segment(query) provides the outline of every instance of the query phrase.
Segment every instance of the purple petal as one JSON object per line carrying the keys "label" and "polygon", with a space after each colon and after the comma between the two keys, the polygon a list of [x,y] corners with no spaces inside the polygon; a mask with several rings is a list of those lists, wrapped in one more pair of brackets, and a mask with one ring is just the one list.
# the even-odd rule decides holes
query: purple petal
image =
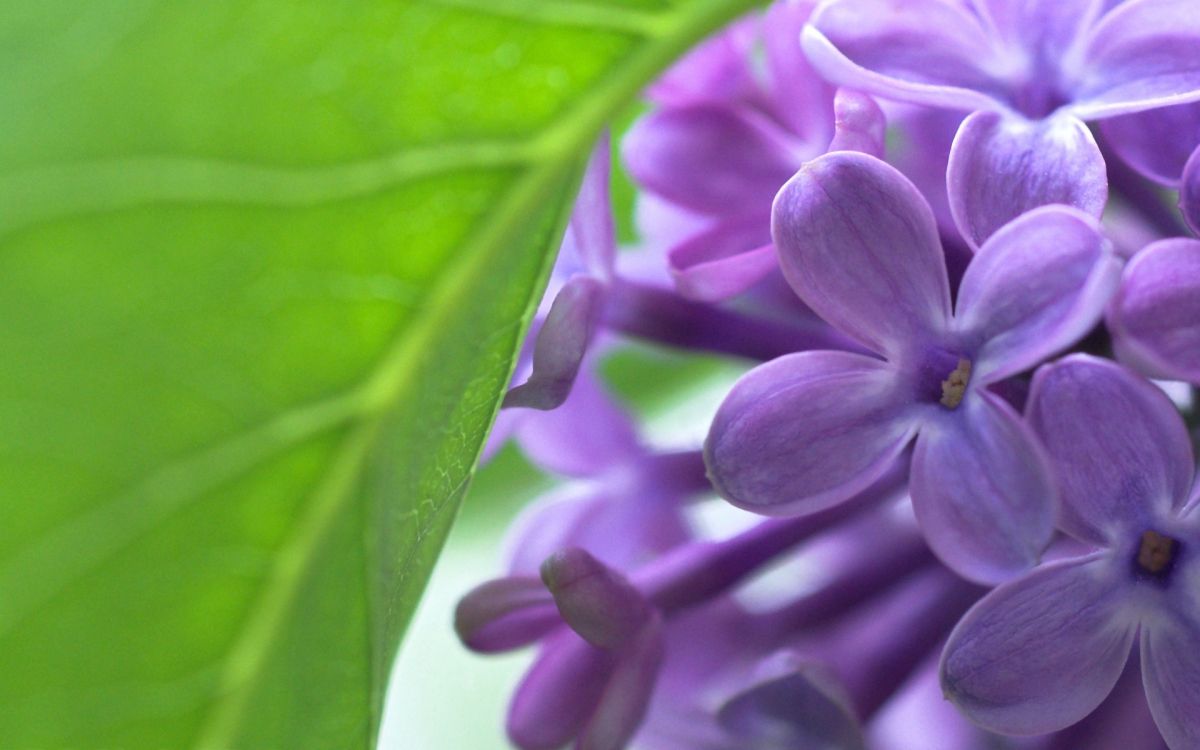
{"label": "purple petal", "polygon": [[[570,476],[595,476],[616,466],[635,460],[643,454],[631,419],[604,390],[597,378],[585,372],[578,377],[570,394],[558,409],[547,412],[525,412],[526,416],[514,429],[516,438],[528,458],[540,467],[549,471]],[[585,430],[578,429],[581,422],[590,426]]]}
{"label": "purple petal", "polygon": [[886,118],[877,103],[870,96],[848,89],[839,89],[834,102],[835,120],[835,134],[828,151],[848,150],[862,152],[880,159],[884,156],[885,144]]}
{"label": "purple petal", "polygon": [[665,649],[661,624],[655,621],[642,629],[635,641],[622,651],[620,659],[605,687],[594,713],[580,734],[577,750],[623,750],[640,725],[649,706]]}
{"label": "purple petal", "polygon": [[570,548],[555,553],[545,560],[541,567],[542,580],[552,596],[564,621],[578,634],[593,645],[604,648],[620,648],[630,643],[647,624],[652,614],[650,606],[638,591],[622,576],[601,563],[583,549]]}
{"label": "purple petal", "polygon": [[793,0],[773,3],[766,10],[762,24],[762,33],[766,56],[770,103],[782,121],[805,143],[821,150],[831,137],[834,90],[812,67],[805,56],[800,43],[801,33],[816,4],[816,0]]}
{"label": "purple petal", "polygon": [[605,132],[590,157],[576,201],[567,232],[575,251],[591,276],[607,282],[612,277],[616,247],[610,191],[611,150],[609,133]]}
{"label": "purple petal", "polygon": [[480,585],[463,597],[455,610],[454,627],[461,641],[471,650],[487,653],[508,651],[534,642],[562,623],[552,597],[538,578],[530,576],[514,576],[492,580]]}
{"label": "purple petal", "polygon": [[999,37],[1009,44],[1022,49],[1035,67],[1030,75],[1043,75],[1053,72],[1047,69],[1047,62],[1063,55],[1096,20],[1103,8],[1104,3],[1094,0],[1036,0],[1032,2],[1015,2],[1011,0],[973,0],[973,4]]}
{"label": "purple petal", "polygon": [[759,19],[747,19],[735,23],[695,47],[672,65],[649,88],[647,94],[657,103],[669,106],[684,106],[700,102],[726,102],[744,99],[756,92],[757,86],[751,66],[752,50],[758,34]]}
{"label": "purple petal", "polygon": [[933,213],[916,188],[894,168],[873,157],[853,152],[834,152],[806,164],[779,192],[772,213],[772,233],[785,277],[804,302],[829,323],[881,354],[893,356],[923,345],[930,333],[946,329],[950,311],[949,285]]}
{"label": "purple petal", "polygon": [[523,510],[511,527],[505,543],[509,572],[513,574],[536,573],[544,559],[566,547],[581,547],[609,566],[624,568],[638,565],[690,538],[687,525],[681,512],[682,496],[663,490],[661,481],[614,488],[611,481],[572,483],[555,491]]}
{"label": "purple petal", "polygon": [[984,391],[977,397],[967,397],[956,411],[921,425],[914,453],[910,489],[914,510],[930,547],[944,563],[968,579],[989,584],[1005,580],[1037,563],[1053,534],[1058,503],[1052,474],[1034,436],[1006,402]]}
{"label": "purple petal", "polygon": [[590,341],[604,301],[605,287],[600,281],[588,276],[577,275],[566,283],[555,298],[546,319],[538,333],[534,349],[532,374],[526,382],[509,390],[504,399],[504,408],[524,407],[550,411],[562,404],[569,394]]}
{"label": "purple petal", "polygon": [[1077,80],[1074,86],[1074,113],[1084,119],[1096,119],[1200,100],[1200,15],[1193,0],[1127,0],[1105,15],[1092,31],[1078,69]]}
{"label": "purple petal", "polygon": [[1098,221],[1085,213],[1062,206],[1047,206],[1022,215],[996,232],[985,244],[969,266],[960,285],[956,313],[956,325],[983,343],[976,356],[972,376],[982,382],[995,382],[1032,367],[1085,335],[1095,326],[1117,286],[1120,273],[1120,260],[1114,255]]}
{"label": "purple petal", "polygon": [[1107,143],[1120,158],[1145,177],[1170,187],[1179,187],[1184,168],[1193,151],[1200,142],[1200,103],[1174,106],[1106,119],[1098,123]]}
{"label": "purple petal", "polygon": [[802,44],[812,64],[835,84],[902,101],[967,110],[994,108],[1006,92],[1006,86],[992,73],[1001,63],[988,35],[975,16],[960,4],[939,0],[846,0],[821,5],[803,34]]}
{"label": "purple petal", "polygon": [[951,634],[940,663],[943,692],[968,718],[986,729],[1006,734],[1029,735],[1058,730],[1077,722],[1097,707],[1113,688],[1127,660],[1137,623],[1121,616],[1128,588],[1118,583],[1122,571],[1101,555],[1047,564],[1024,577],[993,590],[964,616]]}
{"label": "purple petal", "polygon": [[783,652],[768,658],[760,668],[754,683],[728,699],[718,710],[717,719],[723,728],[738,739],[736,747],[746,750],[837,748],[841,750],[852,750],[865,747],[859,722],[850,701],[836,681],[817,664],[809,662],[790,652]]}
{"label": "purple petal", "polygon": [[714,302],[721,301],[746,291],[778,267],[774,250],[770,240],[770,217],[766,211],[722,221],[673,248],[668,255],[669,266],[680,294],[691,299]]}
{"label": "purple petal", "polygon": [[507,726],[508,737],[522,750],[558,750],[576,737],[591,718],[617,663],[617,653],[597,648],[589,644],[572,631],[564,629],[546,642],[533,664],[516,689],[509,707]]}
{"label": "purple petal", "polygon": [[838,352],[804,352],[778,358],[749,372],[736,384],[719,409],[706,442],[705,456],[714,485],[720,494],[735,505],[760,513],[779,515],[814,512],[846,500],[879,478],[912,438],[914,422],[903,410],[895,371],[886,363],[857,354]]}
{"label": "purple petal", "polygon": [[1104,209],[1108,187],[1104,160],[1089,130],[1080,120],[1065,114],[1033,121],[997,112],[978,112],[967,118],[960,128],[952,147],[947,176],[951,211],[964,237],[976,248],[1002,226],[1026,211],[1048,204],[1066,204],[1098,217]]}
{"label": "purple petal", "polygon": [[630,129],[623,142],[624,161],[635,180],[647,189],[688,209],[716,215],[734,215],[765,210],[779,188],[791,175],[798,163],[786,144],[770,128],[747,111],[728,106],[696,105],[688,107],[665,109],[641,119]]}
{"label": "purple petal", "polygon": [[1142,670],[1147,699],[1156,724],[1169,747],[1182,749],[1200,747],[1200,667],[1200,608],[1193,597],[1192,610],[1183,617],[1166,617],[1143,626],[1141,641]]}
{"label": "purple petal", "polygon": [[1168,379],[1185,380],[1200,384],[1200,241],[1188,239],[1170,239],[1151,244],[1135,256],[1125,269],[1118,294],[1110,308],[1108,320],[1123,360],[1130,362],[1151,375]]}
{"label": "purple petal", "polygon": [[1185,166],[1180,193],[1180,207],[1186,221],[1193,231],[1200,234],[1200,147],[1198,147]]}
{"label": "purple petal", "polygon": [[1192,450],[1185,425],[1171,401],[1157,387],[1112,362],[1083,355],[1073,355],[1037,370],[1027,410],[1027,418],[1040,438],[1056,472],[1063,502],[1059,525],[1064,531],[1082,540],[1100,544],[1121,543],[1130,532],[1138,533],[1186,500],[1193,474]]}

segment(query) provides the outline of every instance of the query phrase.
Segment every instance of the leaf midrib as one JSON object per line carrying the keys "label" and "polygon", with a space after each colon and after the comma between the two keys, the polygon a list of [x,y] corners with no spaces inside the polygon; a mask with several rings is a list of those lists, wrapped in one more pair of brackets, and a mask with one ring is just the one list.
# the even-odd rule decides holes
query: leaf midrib
{"label": "leaf midrib", "polygon": [[[511,235],[535,209],[544,188],[554,184],[586,150],[610,117],[623,105],[634,98],[645,83],[696,40],[759,3],[754,0],[706,0],[692,4],[694,15],[679,14],[675,33],[664,34],[662,45],[651,45],[638,52],[628,66],[618,69],[602,86],[586,94],[573,111],[535,140],[547,161],[526,172],[498,209],[501,220],[489,225],[467,245],[476,248],[472,260],[501,251]],[[355,430],[335,464],[334,480],[326,486],[344,491],[352,486],[387,413],[398,403],[418,369],[409,365],[426,346],[436,345],[437,322],[457,299],[456,290],[471,280],[472,270],[484,264],[462,262],[439,281],[430,297],[429,313],[417,319],[393,346],[363,390],[369,404],[375,405],[375,416]],[[220,703],[199,735],[196,750],[229,750],[257,672],[232,669],[222,682],[235,696]],[[297,592],[302,566],[275,568],[284,578],[282,596],[273,596],[259,613],[250,617],[234,654],[246,652],[250,664],[262,664],[274,627]],[[304,552],[313,550],[335,511],[352,497],[352,492],[342,491],[328,497],[300,523],[302,546],[294,558],[303,562]],[[429,532],[431,519],[439,515],[448,498],[442,498],[417,533],[418,538]],[[535,295],[527,305],[521,324],[526,328],[538,301]],[[554,253],[548,254],[541,274],[543,285],[553,261]],[[279,559],[285,563],[293,559],[291,545]],[[398,571],[404,577],[412,559],[411,553]],[[370,674],[374,675],[390,665],[371,664]],[[510,366],[506,381],[515,365],[516,349],[509,354]],[[378,732],[378,723],[372,716],[371,743]],[[343,461],[353,466],[356,472],[342,472]]]}

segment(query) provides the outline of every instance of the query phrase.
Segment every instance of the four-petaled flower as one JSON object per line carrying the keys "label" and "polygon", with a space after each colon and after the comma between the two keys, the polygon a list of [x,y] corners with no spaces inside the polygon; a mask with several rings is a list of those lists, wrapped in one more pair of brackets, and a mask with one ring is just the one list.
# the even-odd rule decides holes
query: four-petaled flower
{"label": "four-petaled flower", "polygon": [[1053,731],[1074,724],[1098,706],[1114,686],[1125,665],[1134,639],[1140,640],[1142,676],[1152,715],[1172,750],[1200,748],[1200,515],[1196,496],[1188,501],[1195,465],[1186,427],[1172,403],[1156,387],[1110,362],[1076,354],[1037,371],[1027,412],[1031,423],[1045,445],[1060,482],[1063,500],[1062,529],[1072,536],[1102,551],[1045,565],[994,590],[964,617],[951,636],[942,660],[942,685],[948,697],[980,726],[1011,735]]}
{"label": "four-petaled flower", "polygon": [[1056,504],[1053,481],[1035,439],[1013,409],[986,386],[1028,369],[1082,337],[1095,324],[1116,283],[1119,267],[1096,221],[1071,207],[1051,206],[1031,212],[1002,228],[982,247],[963,277],[953,315],[949,284],[932,212],[915,187],[891,166],[864,154],[837,151],[808,163],[778,194],[773,215],[773,235],[785,276],[799,297],[823,318],[880,357],[826,350],[786,355],[751,371],[736,384],[715,417],[705,448],[710,474],[721,495],[740,507],[768,514],[808,513],[836,504],[872,483],[916,437],[910,493],[925,536],[938,557],[965,576],[988,583],[1001,580],[1036,563],[1053,532]]}

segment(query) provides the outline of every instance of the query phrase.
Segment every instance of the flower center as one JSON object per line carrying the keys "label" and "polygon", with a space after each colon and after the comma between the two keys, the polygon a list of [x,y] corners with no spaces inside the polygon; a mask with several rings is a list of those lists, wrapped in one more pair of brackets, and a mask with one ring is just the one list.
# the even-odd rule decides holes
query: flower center
{"label": "flower center", "polygon": [[971,361],[960,357],[955,368],[941,384],[941,397],[939,403],[943,406],[952,410],[957,408],[961,403],[970,380],[972,365]]}
{"label": "flower center", "polygon": [[1152,530],[1147,530],[1142,534],[1135,561],[1135,571],[1142,577],[1148,577],[1157,580],[1165,580],[1170,574],[1175,564],[1180,546],[1178,540]]}

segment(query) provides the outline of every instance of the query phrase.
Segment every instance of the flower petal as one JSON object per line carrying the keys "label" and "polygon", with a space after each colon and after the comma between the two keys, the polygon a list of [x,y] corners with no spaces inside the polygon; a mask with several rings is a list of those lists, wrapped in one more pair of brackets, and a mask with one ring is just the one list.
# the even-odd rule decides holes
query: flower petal
{"label": "flower petal", "polygon": [[1080,120],[1065,114],[1033,121],[997,112],[978,112],[967,118],[960,128],[952,147],[947,176],[951,210],[962,234],[974,247],[978,247],[999,228],[1026,211],[1048,204],[1066,204],[1098,217],[1105,206],[1108,187],[1104,160],[1089,130]]}
{"label": "flower petal", "polygon": [[799,136],[800,140],[814,148],[814,155],[820,153],[831,137],[834,90],[812,67],[805,55],[800,43],[801,33],[817,3],[817,0],[791,0],[770,4],[763,17],[762,32],[766,56],[770,104],[787,127]]}
{"label": "flower petal", "polygon": [[684,106],[700,102],[733,101],[747,98],[758,90],[751,64],[753,47],[758,37],[759,18],[747,18],[733,24],[705,40],[671,65],[647,90],[647,95],[658,104],[669,106]]}
{"label": "flower petal", "polygon": [[619,660],[605,687],[593,714],[580,734],[577,750],[623,750],[640,725],[649,706],[665,651],[661,622],[656,619],[643,628],[634,641],[621,651]]}
{"label": "flower petal", "polygon": [[469,648],[477,652],[492,653],[511,650],[534,642],[562,623],[552,597],[538,578],[531,576],[511,576],[485,582],[466,594],[455,608],[454,627],[461,641]]}
{"label": "flower petal", "polygon": [[894,371],[884,362],[851,353],[818,351],[787,355],[752,370],[736,384],[719,409],[706,442],[705,457],[716,490],[734,505],[761,513],[779,515],[815,512],[846,500],[878,479],[913,437],[913,422],[903,409]]}
{"label": "flower petal", "polygon": [[974,362],[973,377],[982,382],[994,382],[1028,369],[1086,335],[1098,322],[1105,306],[1117,287],[1121,267],[1096,218],[1064,206],[1046,206],[1025,214],[1001,228],[984,245],[968,267],[960,286],[955,320],[960,329],[983,342]]}
{"label": "flower petal", "polygon": [[767,658],[759,667],[754,681],[725,701],[717,711],[717,722],[736,739],[739,750],[771,750],[775,748],[792,748],[799,750],[814,748],[838,748],[842,750],[854,750],[865,747],[861,728],[850,700],[834,677],[816,663],[804,660],[798,653],[781,652]]}
{"label": "flower petal", "polygon": [[1200,15],[1193,0],[1127,0],[1105,15],[1093,29],[1077,71],[1067,71],[1075,77],[1073,112],[1082,119],[1096,119],[1200,100],[1200,56],[1195,52],[1200,45]]}
{"label": "flower petal", "polygon": [[562,404],[569,394],[591,339],[604,302],[605,284],[589,276],[575,275],[563,286],[555,298],[536,339],[533,355],[533,369],[528,381],[509,390],[502,405],[506,408],[524,407],[550,411]]}
{"label": "flower petal", "polygon": [[1180,207],[1186,221],[1193,231],[1200,234],[1200,147],[1198,147],[1185,165],[1180,193]]}
{"label": "flower petal", "polygon": [[1141,638],[1142,673],[1148,702],[1160,732],[1170,748],[1182,750],[1200,746],[1200,669],[1200,611],[1189,612],[1190,617],[1160,620],[1144,625]]}
{"label": "flower petal", "polygon": [[1185,425],[1171,401],[1157,387],[1112,362],[1084,355],[1073,355],[1036,371],[1026,415],[1050,458],[1057,475],[1063,503],[1059,526],[1078,539],[1104,545],[1122,542],[1129,532],[1140,533],[1150,524],[1187,500],[1194,468],[1191,445]]}
{"label": "flower petal", "polygon": [[582,547],[608,565],[623,569],[640,564],[691,538],[682,511],[682,495],[662,488],[662,480],[636,484],[614,490],[608,486],[612,483],[603,479],[596,482],[578,482],[566,484],[524,509],[511,526],[505,538],[505,556],[510,574],[535,574],[544,560],[552,554],[566,547]]}
{"label": "flower petal", "polygon": [[770,238],[770,216],[766,211],[722,221],[671,249],[668,256],[668,264],[680,294],[691,299],[713,302],[722,301],[747,290],[778,267],[774,250]]}
{"label": "flower petal", "polygon": [[1123,616],[1122,605],[1127,588],[1115,584],[1120,572],[1102,555],[1050,563],[1019,579],[996,588],[969,611],[951,633],[940,664],[943,692],[967,717],[984,728],[1006,734],[1029,735],[1059,730],[1080,720],[1099,705],[1114,686],[1126,663],[1136,630],[1135,622]]}
{"label": "flower petal", "polygon": [[829,323],[881,354],[893,356],[921,346],[930,333],[946,329],[950,310],[949,287],[944,259],[931,209],[913,185],[894,168],[873,157],[853,152],[834,152],[807,163],[779,192],[772,211],[772,233],[783,273],[800,298]]}
{"label": "flower petal", "polygon": [[[619,465],[635,460],[643,454],[633,423],[630,418],[612,399],[595,376],[584,371],[576,380],[570,394],[558,409],[551,411],[525,412],[525,417],[514,428],[516,440],[529,459],[542,468],[555,473],[571,476],[594,476]],[[579,430],[581,422],[590,425],[588,430]]]}
{"label": "flower petal", "polygon": [[1124,361],[1128,361],[1152,376],[1200,383],[1200,241],[1189,239],[1169,239],[1151,244],[1137,254],[1125,269],[1118,294],[1110,308],[1108,320]]}
{"label": "flower petal", "polygon": [[985,391],[978,397],[967,397],[955,413],[941,414],[921,427],[914,452],[910,492],[918,521],[930,547],[944,563],[966,578],[983,583],[999,582],[1035,565],[1052,537],[1057,508],[1057,497],[1051,470],[1032,433],[1005,402]]}
{"label": "flower petal", "polygon": [[829,151],[845,150],[862,152],[877,158],[884,158],[887,119],[878,104],[869,96],[849,89],[839,89],[834,102],[835,122],[835,134],[829,147]]}
{"label": "flower petal", "polygon": [[995,108],[1006,93],[1006,87],[994,72],[1001,65],[988,34],[977,18],[960,4],[939,0],[845,0],[821,5],[802,35],[803,47],[813,65],[835,84],[902,101],[967,110]]}
{"label": "flower petal", "polygon": [[565,627],[547,641],[534,662],[517,687],[510,702],[506,725],[510,740],[522,750],[558,750],[578,735],[590,719],[617,664],[618,653],[593,646]]}
{"label": "flower petal", "polygon": [[688,209],[716,215],[733,215],[765,210],[781,185],[790,177],[798,162],[776,133],[745,111],[731,106],[703,104],[686,107],[665,109],[638,120],[626,135],[623,144],[624,161],[635,180],[646,188]]}
{"label": "flower petal", "polygon": [[605,131],[590,157],[568,227],[568,238],[590,276],[607,282],[612,277],[616,248],[613,214],[610,195],[611,141],[609,134]]}
{"label": "flower petal", "polygon": [[1145,177],[1170,187],[1179,187],[1185,165],[1200,141],[1200,102],[1178,106],[1161,108],[1102,120],[1099,124],[1105,141],[1120,158]]}

